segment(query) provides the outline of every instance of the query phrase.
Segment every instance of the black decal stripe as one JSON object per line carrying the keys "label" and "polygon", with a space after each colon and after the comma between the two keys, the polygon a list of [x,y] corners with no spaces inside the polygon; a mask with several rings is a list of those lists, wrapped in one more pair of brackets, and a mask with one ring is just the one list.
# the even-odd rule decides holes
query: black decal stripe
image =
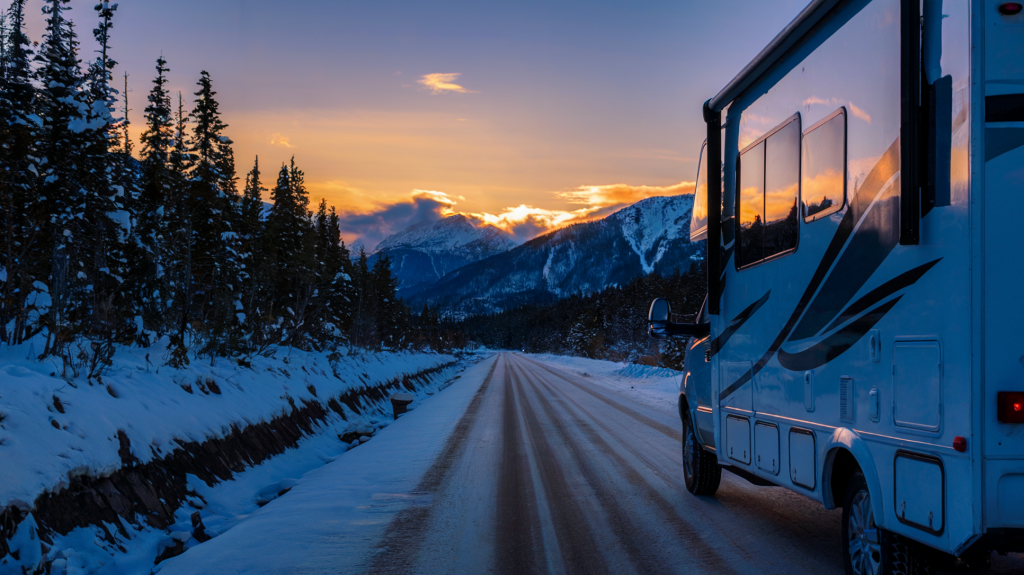
{"label": "black decal stripe", "polygon": [[879,306],[846,327],[820,342],[801,352],[793,354],[789,354],[784,350],[779,351],[779,362],[785,368],[792,371],[805,371],[815,369],[834,359],[846,351],[858,341],[884,316],[890,311],[903,296],[901,295],[890,301]]}
{"label": "black decal stripe", "polygon": [[1024,128],[985,128],[985,161],[987,162],[1024,145]]}
{"label": "black decal stripe", "polygon": [[1024,94],[1006,94],[1004,95],[994,95],[985,97],[985,122],[1024,122]]}
{"label": "black decal stripe", "polygon": [[898,291],[916,283],[921,277],[943,258],[939,258],[904,273],[876,288],[852,304],[828,327],[826,331],[831,331],[855,317],[865,310]]}
{"label": "black decal stripe", "polygon": [[900,209],[899,180],[880,198],[885,185],[899,169],[899,155],[894,153],[888,162],[885,155],[874,168],[852,202],[849,213],[851,227],[858,226],[856,232],[846,243],[846,248],[825,280],[820,291],[810,304],[791,336],[792,341],[816,336],[826,325],[834,319],[864,285],[898,243],[900,235]]}
{"label": "black decal stripe", "polygon": [[[787,323],[766,352],[753,368],[753,374],[759,372],[775,354],[788,336],[842,250],[847,241],[852,234],[856,223],[886,182],[891,178],[899,166],[900,146],[898,137],[871,171],[853,199],[810,282]],[[744,382],[749,380],[752,374],[747,374],[720,394],[719,400],[722,401],[741,386]],[[864,198],[868,198],[865,206]]]}
{"label": "black decal stripe", "polygon": [[750,305],[734,318],[726,329],[716,338],[710,343],[709,358],[717,354],[719,350],[723,348],[732,336],[745,324],[748,319],[768,301],[771,291],[770,289],[764,296]]}

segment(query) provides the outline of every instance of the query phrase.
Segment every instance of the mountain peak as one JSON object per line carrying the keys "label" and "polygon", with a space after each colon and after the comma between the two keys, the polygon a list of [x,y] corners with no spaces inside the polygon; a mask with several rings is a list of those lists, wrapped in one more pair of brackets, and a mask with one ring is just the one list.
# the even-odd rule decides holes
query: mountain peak
{"label": "mountain peak", "polygon": [[445,252],[478,244],[483,244],[476,247],[483,251],[496,253],[510,249],[517,245],[506,233],[491,225],[476,226],[471,219],[462,214],[456,214],[433,222],[424,222],[413,225],[386,238],[376,247],[376,253],[403,248],[435,253]]}

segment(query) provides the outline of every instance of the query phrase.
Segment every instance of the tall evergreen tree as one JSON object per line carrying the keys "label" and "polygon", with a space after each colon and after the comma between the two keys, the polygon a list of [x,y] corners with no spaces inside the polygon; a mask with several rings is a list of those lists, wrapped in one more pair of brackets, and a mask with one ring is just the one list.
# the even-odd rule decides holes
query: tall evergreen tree
{"label": "tall evergreen tree", "polygon": [[17,344],[37,331],[31,316],[34,312],[34,303],[47,278],[50,240],[49,229],[42,226],[47,218],[46,206],[36,190],[43,164],[35,155],[34,145],[41,137],[42,119],[36,112],[35,88],[32,84],[31,44],[25,33],[25,0],[14,0],[9,8],[0,89],[0,164],[3,176],[0,181],[0,263],[5,273],[0,285],[0,341]]}

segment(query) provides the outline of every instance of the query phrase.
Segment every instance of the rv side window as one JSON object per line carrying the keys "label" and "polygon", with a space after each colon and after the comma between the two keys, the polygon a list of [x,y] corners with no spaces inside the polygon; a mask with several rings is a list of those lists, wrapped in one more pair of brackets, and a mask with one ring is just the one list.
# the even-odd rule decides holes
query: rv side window
{"label": "rv side window", "polygon": [[803,136],[802,153],[802,180],[803,214],[805,221],[810,222],[823,218],[842,209],[845,204],[846,189],[846,118],[845,109],[841,108],[829,117],[808,130]]}
{"label": "rv side window", "polygon": [[763,223],[764,207],[764,141],[741,154],[739,162],[739,226],[736,245],[736,266],[741,267],[755,263],[763,259],[763,249],[764,227]]}
{"label": "rv side window", "polygon": [[736,266],[740,268],[796,249],[799,234],[798,221],[800,174],[800,125],[798,116],[794,116],[786,123],[770,133],[766,138],[742,152],[739,159],[737,204],[739,212],[736,249]]}

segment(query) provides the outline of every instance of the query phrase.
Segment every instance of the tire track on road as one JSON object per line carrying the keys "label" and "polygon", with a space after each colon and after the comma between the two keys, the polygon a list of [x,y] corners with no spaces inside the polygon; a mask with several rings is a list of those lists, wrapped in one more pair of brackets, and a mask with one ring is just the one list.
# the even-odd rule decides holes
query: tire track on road
{"label": "tire track on road", "polygon": [[[377,547],[379,554],[374,557],[364,572],[370,574],[406,574],[414,571],[414,561],[424,539],[424,534],[429,526],[433,505],[409,506],[397,514],[389,524]],[[440,453],[417,485],[416,492],[424,494],[436,494],[449,477],[450,467],[465,451],[465,440],[474,424],[484,396],[491,382],[499,361],[505,361],[505,357],[499,356],[492,365],[481,386],[475,394]]]}
{"label": "tire track on road", "polygon": [[585,515],[575,497],[574,489],[570,487],[563,469],[543,430],[539,417],[530,402],[522,392],[522,383],[513,371],[510,383],[515,385],[526,426],[526,434],[534,453],[541,477],[541,481],[551,509],[552,520],[566,573],[573,575],[600,575],[610,572]]}
{"label": "tire track on road", "polygon": [[675,441],[681,443],[681,431],[647,417],[585,386],[570,379],[565,375],[561,374],[545,365],[527,358],[519,356],[518,358],[530,363],[589,394],[613,408],[643,424],[648,426],[665,435]]}
{"label": "tire track on road", "polygon": [[519,422],[519,412],[515,395],[510,379],[509,361],[504,361],[504,404],[502,412],[502,453],[497,493],[497,519],[495,544],[497,569],[500,574],[519,575],[525,573],[540,573],[545,557],[537,500],[522,431]]}
{"label": "tire track on road", "polygon": [[[626,553],[638,573],[667,573],[671,571],[670,565],[662,556],[655,557],[650,551],[650,540],[641,532],[637,523],[635,510],[629,512],[619,504],[620,494],[612,493],[601,478],[598,469],[584,451],[583,447],[578,443],[579,437],[574,437],[551,403],[525,370],[522,375],[534,392],[541,409],[552,423],[586,481],[592,489],[602,511],[608,517],[612,533],[623,546]],[[602,446],[595,443],[600,452]]]}
{"label": "tire track on road", "polygon": [[[621,456],[594,428],[592,424],[599,426],[611,436],[616,438],[624,448],[639,459],[643,460],[642,454],[602,422],[563,391],[538,378],[537,383],[548,391],[550,395],[561,398],[567,405],[571,404],[576,413],[573,418],[581,430],[600,452],[613,460],[613,465],[608,467],[617,469],[622,473],[629,484],[639,489],[663,518],[665,522],[674,529],[679,540],[692,556],[701,562],[701,566],[721,574],[734,574],[738,572],[733,569],[721,553],[702,539],[700,530],[676,512],[672,503],[665,498],[634,465]],[[648,465],[648,469],[656,474],[660,475],[659,471]]]}

